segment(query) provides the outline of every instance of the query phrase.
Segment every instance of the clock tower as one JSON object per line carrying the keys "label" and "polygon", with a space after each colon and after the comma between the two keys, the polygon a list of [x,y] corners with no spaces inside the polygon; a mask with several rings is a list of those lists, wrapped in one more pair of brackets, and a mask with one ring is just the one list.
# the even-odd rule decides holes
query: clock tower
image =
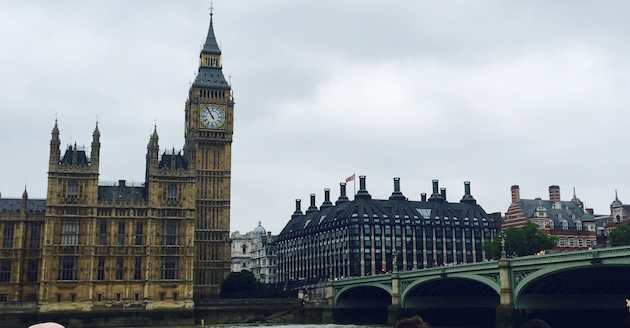
{"label": "clock tower", "polygon": [[220,291],[220,284],[230,271],[230,256],[229,239],[230,217],[231,163],[231,147],[233,132],[234,100],[231,93],[231,89],[222,72],[221,53],[214,34],[211,11],[209,28],[204,46],[201,51],[198,71],[195,79],[190,88],[185,107],[185,151],[192,155],[196,169],[196,217],[194,243],[195,247],[194,273],[193,277],[195,302],[202,302],[206,299],[217,298]]}

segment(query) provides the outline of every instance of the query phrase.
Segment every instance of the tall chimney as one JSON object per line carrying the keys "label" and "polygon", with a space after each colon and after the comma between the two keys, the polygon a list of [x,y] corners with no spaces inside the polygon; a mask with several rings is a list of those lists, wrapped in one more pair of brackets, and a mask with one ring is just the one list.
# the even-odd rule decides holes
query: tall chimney
{"label": "tall chimney", "polygon": [[560,202],[560,187],[556,185],[551,185],[549,188],[549,198],[552,203]]}
{"label": "tall chimney", "polygon": [[340,203],[348,202],[349,200],[346,194],[346,184],[345,182],[341,182],[340,185],[340,196],[336,202],[334,203],[337,205],[342,204]]}
{"label": "tall chimney", "polygon": [[511,199],[512,203],[519,203],[520,201],[520,190],[518,185],[513,185],[511,188]]}
{"label": "tall chimney", "polygon": [[399,177],[395,177],[394,180],[394,190],[392,194],[389,198],[391,200],[397,200],[395,199],[401,200],[405,200],[405,198],[401,191],[400,190],[400,179]]}
{"label": "tall chimney", "polygon": [[476,203],[476,201],[472,195],[471,194],[470,181],[465,181],[464,184],[464,195],[460,201],[460,202],[465,203]]}
{"label": "tall chimney", "polygon": [[441,202],[445,201],[445,193],[444,191],[444,195],[440,194],[439,189],[438,180],[432,180],[432,187],[433,191],[429,199],[430,202]]}
{"label": "tall chimney", "polygon": [[371,195],[369,193],[366,189],[366,179],[365,175],[361,175],[360,177],[359,175],[360,186],[356,196],[355,195],[355,199],[371,199]]}
{"label": "tall chimney", "polygon": [[318,209],[315,203],[316,199],[315,200],[316,195],[313,193],[311,194],[310,195],[310,205],[308,209],[306,211],[307,214],[312,212],[316,212]]}
{"label": "tall chimney", "polygon": [[438,183],[440,182],[437,180],[432,180],[432,188],[433,190],[432,197],[435,196],[439,196],[438,191],[439,187]]}
{"label": "tall chimney", "polygon": [[333,205],[330,200],[330,190],[329,188],[325,188],[324,191],[324,199],[325,199],[322,205],[321,204],[321,208],[327,208],[333,206]]}
{"label": "tall chimney", "polygon": [[440,188],[440,194],[444,201],[448,200],[446,198],[446,188]]}
{"label": "tall chimney", "polygon": [[296,208],[294,213],[293,213],[292,217],[300,216],[304,215],[303,214],[301,210],[301,199],[296,199],[295,202]]}

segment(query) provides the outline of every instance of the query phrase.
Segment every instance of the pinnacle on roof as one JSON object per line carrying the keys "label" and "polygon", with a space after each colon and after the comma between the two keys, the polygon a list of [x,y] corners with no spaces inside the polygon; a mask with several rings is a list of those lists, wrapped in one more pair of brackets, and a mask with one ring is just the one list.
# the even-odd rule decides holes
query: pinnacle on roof
{"label": "pinnacle on roof", "polygon": [[59,136],[59,132],[57,120],[55,117],[55,124],[53,128],[52,133],[53,137],[57,140]]}
{"label": "pinnacle on roof", "polygon": [[100,136],[100,132],[98,128],[98,121],[96,121],[95,129],[94,129],[93,133],[93,137],[98,137]]}
{"label": "pinnacle on roof", "polygon": [[212,8],[211,6],[210,18],[210,22],[208,32],[204,46],[202,52],[203,53],[220,55],[221,53],[217,42],[214,33],[212,15],[213,17]]}

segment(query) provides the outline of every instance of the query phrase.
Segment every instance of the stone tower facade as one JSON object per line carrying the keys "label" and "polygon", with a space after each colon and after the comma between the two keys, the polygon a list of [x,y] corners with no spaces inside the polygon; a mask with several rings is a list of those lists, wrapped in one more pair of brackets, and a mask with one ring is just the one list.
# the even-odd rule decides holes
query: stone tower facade
{"label": "stone tower facade", "polygon": [[230,213],[231,149],[233,132],[234,100],[231,93],[231,89],[222,72],[221,53],[214,34],[211,14],[210,24],[205,44],[201,52],[198,72],[194,82],[191,86],[185,108],[185,151],[194,155],[195,160],[197,186],[195,240],[196,257],[194,264],[195,301],[218,297],[221,282],[230,271],[230,250],[229,245]]}
{"label": "stone tower facade", "polygon": [[148,309],[193,309],[193,277],[195,202],[195,162],[181,152],[160,152],[157,131],[152,134],[147,148],[146,181],[141,185],[128,185],[124,179],[114,185],[98,184],[99,171],[100,131],[95,127],[89,158],[85,149],[70,145],[62,156],[59,147],[59,130],[56,122],[52,133],[47,198],[43,234],[41,277],[38,299],[40,312],[67,311],[115,310],[130,307]]}
{"label": "stone tower facade", "polygon": [[50,144],[47,199],[29,199],[25,191],[22,199],[0,198],[0,302],[21,302],[42,312],[68,311],[173,310],[193,311],[194,301],[218,297],[221,283],[230,270],[229,230],[230,226],[230,184],[234,105],[230,87],[222,74],[221,52],[215,39],[211,17],[206,41],[200,56],[199,72],[189,91],[185,112],[185,144],[183,150],[160,150],[157,128],[152,132],[147,146],[145,179],[144,183],[129,183],[122,179],[115,183],[99,182],[101,136],[97,123],[90,147],[70,145],[62,152],[59,126],[55,119]]}

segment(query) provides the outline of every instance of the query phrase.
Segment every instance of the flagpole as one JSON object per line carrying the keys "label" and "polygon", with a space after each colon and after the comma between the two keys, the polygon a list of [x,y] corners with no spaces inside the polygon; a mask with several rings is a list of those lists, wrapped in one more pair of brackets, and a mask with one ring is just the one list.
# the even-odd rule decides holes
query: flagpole
{"label": "flagpole", "polygon": [[354,171],[353,175],[353,179],[354,191],[354,195],[356,199],[356,174]]}

